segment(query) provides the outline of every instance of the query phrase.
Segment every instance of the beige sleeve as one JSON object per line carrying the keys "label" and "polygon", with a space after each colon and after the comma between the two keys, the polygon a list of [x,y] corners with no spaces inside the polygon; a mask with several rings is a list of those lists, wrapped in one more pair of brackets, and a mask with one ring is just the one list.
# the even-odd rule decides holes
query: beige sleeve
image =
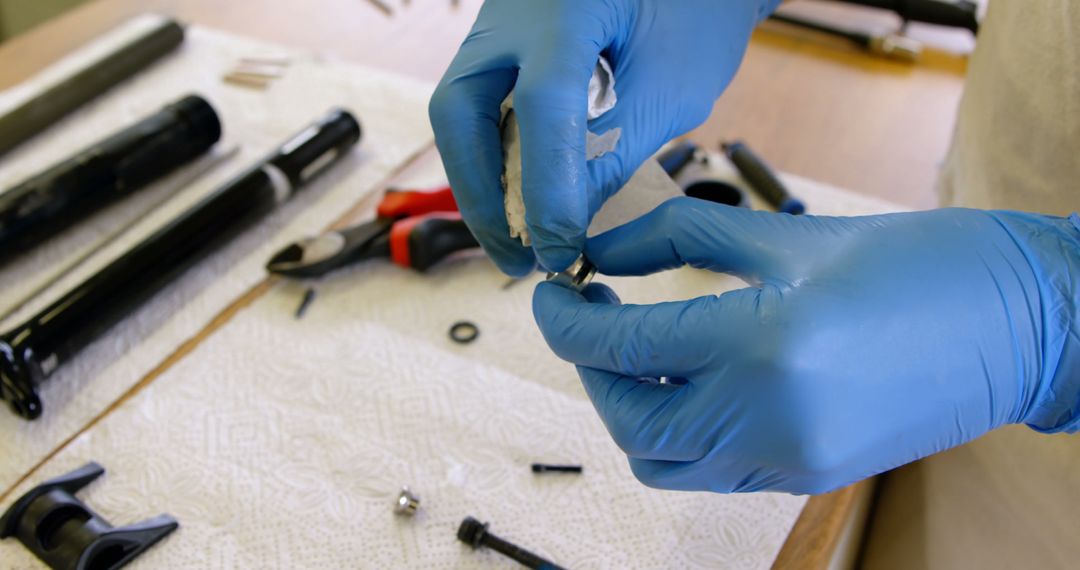
{"label": "beige sleeve", "polygon": [[[1076,531],[1080,514],[1080,438],[1074,435],[1043,435],[1023,426],[1011,426],[992,432],[970,443],[898,469],[883,476],[874,515],[867,530],[861,567],[868,570],[920,568],[1075,568],[1080,560],[1080,541]],[[1025,210],[1063,215],[1080,210],[1080,3],[1067,0],[992,0],[975,51],[952,145],[939,185],[944,205]]]}
{"label": "beige sleeve", "polygon": [[991,2],[980,31],[977,49],[973,55],[951,147],[940,178],[941,205],[1018,210],[1064,215],[1080,210],[1080,3],[1067,0],[996,0]]}

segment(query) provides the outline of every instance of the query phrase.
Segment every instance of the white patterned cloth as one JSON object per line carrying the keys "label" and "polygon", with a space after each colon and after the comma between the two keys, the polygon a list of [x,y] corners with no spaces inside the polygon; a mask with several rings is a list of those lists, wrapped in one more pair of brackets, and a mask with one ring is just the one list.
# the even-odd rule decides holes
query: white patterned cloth
{"label": "white patterned cloth", "polygon": [[[179,519],[181,529],[137,559],[132,568],[513,567],[508,560],[491,552],[471,550],[455,539],[456,526],[467,514],[492,523],[491,531],[572,568],[692,567],[765,568],[772,562],[806,499],[782,494],[724,495],[654,491],[638,484],[594,412],[571,366],[553,357],[531,321],[530,302],[533,279],[504,290],[505,278],[484,258],[467,254],[422,275],[379,261],[336,272],[316,283],[319,292],[302,320],[293,318],[305,284],[281,281],[143,390],[66,447],[5,498],[4,509],[34,484],[95,459],[108,474],[78,495],[114,524],[126,524],[167,511]],[[71,150],[96,137],[95,130],[140,116],[190,89],[205,93],[223,114],[229,138],[246,142],[244,155],[229,165],[234,172],[336,101],[356,111],[365,129],[361,148],[345,166],[183,278],[81,355],[46,385],[44,418],[31,424],[0,415],[0,479],[6,487],[205,325],[208,319],[263,277],[261,265],[278,246],[324,227],[409,156],[432,142],[424,108],[430,86],[197,28],[191,28],[183,52],[81,112],[85,121],[69,120],[55,128],[72,139],[44,137],[19,151],[19,166],[32,170],[52,153]],[[630,303],[694,297],[739,286],[735,279],[688,268],[644,278],[604,279]],[[234,58],[254,52],[292,53],[294,60],[284,79],[263,93],[222,86],[218,77]],[[788,176],[791,187],[816,213],[855,214],[893,210],[892,205]],[[406,483],[422,498],[420,514],[410,520],[392,515],[393,498]],[[15,540],[0,541],[3,567],[36,568],[41,565]],[[463,318],[477,323],[481,334],[473,344],[459,346],[446,338],[449,325]],[[584,464],[584,475],[533,475],[528,466],[533,461]],[[434,159],[410,181],[421,187],[444,182]],[[51,246],[21,267],[37,270],[59,259],[60,246]],[[5,270],[0,285],[5,298],[25,285]],[[195,187],[207,192],[230,173],[217,173]],[[719,175],[734,180],[731,169],[721,165]],[[199,194],[194,188],[177,198],[192,200]],[[5,169],[0,180],[19,177]]]}
{"label": "white patterned cloth", "polygon": [[[363,138],[353,153],[263,221],[202,262],[56,372],[42,387],[43,417],[30,423],[0,409],[0,495],[62,442],[108,406],[233,301],[265,277],[263,265],[274,251],[305,234],[320,232],[413,155],[432,145],[433,137],[425,110],[433,85],[319,56],[192,26],[179,50],[42,133],[0,160],[0,188],[7,188],[54,162],[190,93],[200,93],[215,107],[223,124],[223,147],[242,144],[239,155],[176,194],[175,198],[144,219],[135,219],[148,206],[168,196],[170,184],[184,172],[140,192],[95,215],[69,232],[0,268],[0,312],[30,291],[60,263],[118,227],[133,227],[45,295],[0,325],[5,330],[55,298],[55,293],[77,283],[312,122],[336,105],[352,110],[362,124]],[[286,56],[292,60],[283,77],[263,92],[224,83],[220,77],[243,56]],[[58,69],[71,68],[90,56],[80,50],[27,84],[0,94],[0,109],[49,82]],[[121,35],[147,23],[141,18],[112,33]]]}
{"label": "white patterned cloth", "polygon": [[[725,495],[657,491],[638,484],[593,410],[571,366],[553,357],[531,321],[531,290],[540,275],[504,290],[505,279],[487,259],[469,255],[444,263],[425,276],[379,261],[339,271],[315,283],[319,292],[302,320],[293,316],[305,284],[282,281],[136,396],[54,457],[6,502],[36,483],[93,459],[107,467],[106,477],[79,495],[113,522],[126,523],[167,511],[178,518],[182,528],[138,559],[134,568],[390,568],[514,567],[507,559],[487,551],[473,551],[455,539],[456,526],[468,514],[491,523],[491,531],[571,568],[765,568],[770,566],[806,499],[782,494]],[[695,297],[739,286],[735,279],[690,268],[642,278],[602,278],[630,303]],[[788,176],[792,189],[818,213],[855,214],[893,210],[891,205]],[[394,499],[401,485],[409,485],[421,498],[421,512],[412,520],[392,515]],[[534,475],[528,467],[532,461],[584,464],[584,475]],[[473,344],[459,345],[447,339],[449,325],[464,318],[477,324],[481,334]],[[0,542],[0,557],[20,568],[36,567],[32,557],[14,541]],[[444,180],[436,160],[409,182],[423,188]],[[723,178],[736,178],[726,165],[718,171]]]}

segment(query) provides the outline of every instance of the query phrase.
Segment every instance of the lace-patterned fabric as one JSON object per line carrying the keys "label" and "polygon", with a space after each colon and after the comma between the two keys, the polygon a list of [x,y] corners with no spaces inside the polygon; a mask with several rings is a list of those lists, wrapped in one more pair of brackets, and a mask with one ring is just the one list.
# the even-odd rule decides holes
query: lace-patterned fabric
{"label": "lace-patterned fabric", "polygon": [[[507,559],[488,551],[473,551],[455,540],[456,527],[467,514],[491,523],[493,532],[571,568],[768,568],[806,500],[782,494],[725,495],[658,491],[637,483],[591,406],[572,367],[550,354],[532,321],[529,299],[539,275],[503,290],[506,279],[487,260],[472,254],[448,261],[424,275],[376,261],[342,270],[315,283],[319,293],[301,320],[293,316],[306,284],[282,281],[136,396],[54,457],[13,495],[13,499],[38,481],[95,458],[108,469],[106,476],[79,495],[111,520],[121,524],[165,511],[179,518],[181,529],[137,560],[133,568],[446,568],[511,567]],[[602,278],[628,302],[643,303],[691,297],[741,286],[732,278],[689,268],[641,278]],[[790,177],[791,189],[821,214],[861,214],[895,209],[886,204]],[[421,497],[421,510],[413,520],[392,515],[393,500],[401,485],[408,485]],[[584,464],[584,475],[534,475],[528,467],[532,461]],[[481,332],[474,344],[458,345],[446,336],[451,323],[465,318],[476,323]],[[36,566],[28,553],[12,541],[2,541],[0,558],[22,569]],[[442,181],[441,169],[433,162],[413,180],[421,188]]]}
{"label": "lace-patterned fabric", "polygon": [[[64,260],[79,255],[84,248],[118,228],[133,227],[56,286],[0,325],[6,329],[45,305],[58,293],[76,284],[336,105],[352,110],[362,124],[363,137],[355,152],[272,214],[181,277],[62,368],[41,387],[44,415],[33,423],[21,420],[3,408],[0,418],[0,492],[6,491],[28,470],[110,404],[233,301],[264,277],[263,263],[275,250],[304,235],[319,232],[374,188],[410,156],[431,145],[433,140],[425,109],[432,85],[314,55],[192,26],[181,49],[59,123],[5,157],[0,165],[0,188],[6,188],[63,157],[191,92],[201,94],[216,108],[223,125],[222,147],[242,144],[239,155],[182,191],[142,221],[138,214],[173,191],[170,185],[182,172],[99,213],[70,231],[0,268],[0,311],[32,290]],[[283,77],[263,92],[222,83],[221,77],[240,57],[283,55],[292,60]],[[48,82],[57,70],[86,60],[87,52],[77,52],[25,85],[0,94],[0,109]],[[146,23],[140,18],[114,34]]]}

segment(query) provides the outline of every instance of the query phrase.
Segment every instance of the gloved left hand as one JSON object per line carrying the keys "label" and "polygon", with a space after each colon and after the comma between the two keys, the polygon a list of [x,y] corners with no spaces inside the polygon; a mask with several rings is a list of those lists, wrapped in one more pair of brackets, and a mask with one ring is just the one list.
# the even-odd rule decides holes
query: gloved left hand
{"label": "gloved left hand", "polygon": [[[491,258],[508,274],[525,275],[539,263],[551,271],[563,271],[582,251],[589,222],[596,211],[664,142],[703,123],[738,67],[753,28],[780,0],[488,0],[430,101],[430,115],[441,157],[465,222]],[[500,104],[512,89],[521,138],[522,191],[533,249],[527,249],[509,235],[500,180],[504,165],[499,126]],[[587,85],[601,52],[613,66],[618,102],[613,109],[587,125]],[[623,129],[615,150],[585,165],[586,128],[600,135],[616,127]]]}
{"label": "gloved left hand", "polygon": [[[742,276],[752,286],[715,296],[645,306],[621,305],[610,289],[594,283],[581,294],[549,282],[537,285],[533,312],[545,338],[557,355],[576,364],[585,389],[614,439],[628,456],[633,473],[644,483],[661,488],[726,492],[773,490],[806,493],[827,491],[965,442],[1006,423],[1023,423],[1042,431],[1075,431],[1080,425],[1080,221],[1021,213],[954,209],[856,218],[792,216],[732,208],[689,198],[677,198],[637,220],[589,240],[585,253],[606,274],[640,275],[687,264]],[[664,385],[648,378],[671,377]]]}

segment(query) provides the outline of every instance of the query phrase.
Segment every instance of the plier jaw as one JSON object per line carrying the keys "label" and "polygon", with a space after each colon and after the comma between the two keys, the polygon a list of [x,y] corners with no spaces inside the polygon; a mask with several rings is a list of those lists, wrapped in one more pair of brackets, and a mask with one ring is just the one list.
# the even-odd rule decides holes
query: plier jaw
{"label": "plier jaw", "polygon": [[274,274],[297,278],[317,277],[345,265],[378,256],[380,252],[373,251],[373,246],[379,238],[388,234],[394,221],[389,219],[378,218],[369,222],[342,230],[330,231],[320,235],[302,239],[287,246],[272,256],[266,266],[267,271]]}
{"label": "plier jaw", "polygon": [[478,246],[457,213],[457,205],[448,186],[432,191],[388,190],[377,208],[375,219],[346,229],[331,231],[294,242],[273,255],[265,267],[270,273],[289,277],[304,278],[317,277],[348,264],[371,258],[389,258],[400,265],[422,270],[452,252]]}

